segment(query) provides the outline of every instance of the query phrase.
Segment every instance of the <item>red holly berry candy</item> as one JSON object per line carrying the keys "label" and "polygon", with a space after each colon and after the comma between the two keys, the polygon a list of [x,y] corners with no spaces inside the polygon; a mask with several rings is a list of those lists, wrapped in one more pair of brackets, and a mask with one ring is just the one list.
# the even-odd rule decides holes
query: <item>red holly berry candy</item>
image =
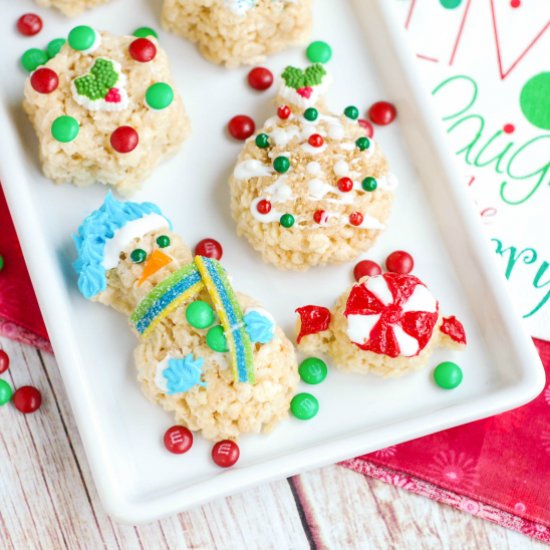
{"label": "red holly berry candy", "polygon": [[32,73],[30,81],[33,88],[36,91],[43,94],[48,94],[54,91],[58,87],[59,81],[57,73],[51,69],[43,67],[38,69]]}
{"label": "red holly berry candy", "polygon": [[274,78],[272,72],[266,68],[262,67],[256,67],[251,70],[248,75],[248,81],[250,86],[254,89],[261,91],[268,89],[272,85]]}
{"label": "red holly berry candy", "polygon": [[138,38],[132,42],[129,47],[129,53],[133,59],[139,62],[148,62],[154,59],[156,55],[157,51],[155,44],[150,40],[146,38]]}
{"label": "red holly berry candy", "polygon": [[26,13],[19,18],[17,22],[17,28],[20,33],[26,36],[33,36],[40,32],[43,26],[42,19],[37,14],[31,13]]}
{"label": "red holly berry candy", "polygon": [[230,120],[228,124],[228,131],[232,137],[238,140],[245,140],[254,134],[255,130],[255,124],[252,118],[248,116],[244,115],[237,115]]}
{"label": "red holly berry candy", "polygon": [[9,368],[10,363],[10,359],[8,355],[4,350],[0,350],[0,374],[6,372]]}
{"label": "red holly berry candy", "polygon": [[291,114],[291,108],[286,105],[284,105],[279,107],[277,113],[279,118],[283,119],[284,120],[289,118]]}
{"label": "red holly berry candy", "polygon": [[360,226],[362,223],[364,218],[362,214],[359,212],[353,212],[349,217],[349,221],[351,225],[356,226]]}
{"label": "red holly berry candy", "polygon": [[191,431],[185,427],[176,425],[171,427],[165,432],[163,440],[165,446],[168,451],[174,454],[182,454],[188,451],[192,447],[193,441],[193,435]]}
{"label": "red holly berry candy", "polygon": [[137,146],[139,142],[139,135],[131,126],[120,126],[111,135],[110,142],[114,150],[120,153],[128,153],[134,150]]}
{"label": "red holly berry candy", "polygon": [[386,262],[386,268],[388,271],[403,274],[408,274],[413,270],[414,266],[414,260],[412,256],[406,251],[399,250],[393,252],[387,257]]}
{"label": "red holly berry candy", "polygon": [[315,210],[313,217],[315,222],[319,224],[323,221],[323,218],[325,214],[325,211],[323,210],[317,210],[316,212]]}
{"label": "red holly berry candy", "polygon": [[348,192],[352,190],[353,188],[353,181],[348,177],[342,177],[337,181],[338,189],[342,192]]}
{"label": "red holly berry candy", "polygon": [[358,123],[365,131],[367,137],[372,138],[374,134],[374,129],[372,125],[368,120],[364,119],[360,119],[359,118]]}
{"label": "red holly berry candy", "polygon": [[382,269],[377,263],[370,260],[363,260],[358,263],[355,267],[353,272],[355,280],[358,281],[362,278],[366,276],[373,276],[378,275],[382,273]]}
{"label": "red holly berry candy", "polygon": [[222,259],[223,253],[223,249],[221,244],[217,241],[213,239],[209,238],[205,238],[198,243],[195,248],[195,255],[206,257],[218,260]]}
{"label": "red holly berry candy", "polygon": [[324,144],[324,140],[322,136],[319,134],[313,134],[308,138],[308,143],[313,147],[320,147]]}
{"label": "red holly berry candy", "polygon": [[263,199],[258,202],[256,207],[258,212],[263,215],[267,214],[271,211],[272,207],[271,202],[265,199]]}
{"label": "red holly berry candy", "polygon": [[240,452],[238,445],[234,441],[228,440],[217,442],[212,449],[212,458],[215,464],[223,468],[231,467],[239,460]]}
{"label": "red holly berry candy", "polygon": [[14,406],[21,412],[25,414],[33,413],[40,408],[42,401],[42,397],[40,391],[34,387],[30,386],[23,386],[15,391],[12,398]]}
{"label": "red holly berry candy", "polygon": [[397,113],[395,106],[393,104],[386,101],[380,101],[373,104],[370,108],[368,112],[369,117],[372,122],[378,125],[387,125],[394,121],[396,117]]}

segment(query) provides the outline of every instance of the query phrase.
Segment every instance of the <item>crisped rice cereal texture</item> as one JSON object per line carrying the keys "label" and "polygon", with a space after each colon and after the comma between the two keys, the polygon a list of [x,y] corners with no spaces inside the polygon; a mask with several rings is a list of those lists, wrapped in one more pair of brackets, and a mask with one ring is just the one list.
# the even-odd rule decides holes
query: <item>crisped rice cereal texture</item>
{"label": "crisped rice cereal texture", "polygon": [[86,10],[100,5],[106,3],[111,0],[35,0],[38,5],[45,7],[52,7],[56,8],[66,15],[72,17],[80,14]]}
{"label": "crisped rice cereal texture", "polygon": [[203,56],[214,63],[224,64],[228,67],[235,67],[242,64],[252,64],[260,62],[267,56],[293,45],[303,43],[309,35],[312,21],[312,0],[258,0],[256,6],[243,13],[236,13],[229,8],[230,0],[165,0],[162,12],[162,23],[165,29],[196,43]]}
{"label": "crisped rice cereal texture", "polygon": [[[67,43],[45,66],[55,71],[60,79],[56,90],[49,94],[42,94],[34,90],[28,78],[25,86],[23,107],[32,122],[39,141],[39,154],[44,174],[57,184],[70,182],[78,186],[87,186],[97,181],[112,186],[125,196],[137,191],[159,162],[175,153],[190,132],[190,123],[171,77],[167,55],[152,36],[148,38],[158,47],[156,57],[148,63],[141,63],[132,59],[127,49],[135,37],[127,36],[115,36],[108,33],[101,33],[101,45],[91,55],[73,50]],[[89,72],[95,60],[100,57],[119,62],[127,81],[126,88],[129,98],[129,107],[117,112],[93,111],[78,104],[73,97],[71,87],[72,80]],[[145,93],[148,87],[157,82],[164,82],[170,85],[174,91],[174,101],[164,110],[150,110],[145,103]],[[131,153],[117,153],[110,144],[111,133],[120,126],[131,126],[139,133],[139,145]],[[80,128],[77,138],[68,143],[57,142],[52,136],[51,127],[54,120],[61,115],[69,115],[79,120]]]}

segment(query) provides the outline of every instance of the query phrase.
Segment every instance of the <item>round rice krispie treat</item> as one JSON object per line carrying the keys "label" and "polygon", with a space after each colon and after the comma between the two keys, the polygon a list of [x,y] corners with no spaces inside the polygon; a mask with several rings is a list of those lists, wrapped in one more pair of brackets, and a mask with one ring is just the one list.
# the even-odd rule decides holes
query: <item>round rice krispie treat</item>
{"label": "round rice krispie treat", "polygon": [[358,122],[358,108],[349,105],[341,114],[331,114],[324,102],[324,95],[330,83],[330,77],[322,65],[313,65],[304,70],[288,66],[283,73],[281,85],[276,101],[277,114],[268,120],[257,134],[246,141],[230,180],[232,214],[237,223],[237,234],[245,236],[253,247],[262,254],[263,260],[283,269],[305,270],[312,266],[341,263],[351,261],[370,248],[383,229],[390,212],[396,180],[389,170],[388,163],[380,147],[365,135],[365,130]]}
{"label": "round rice krispie treat", "polygon": [[293,346],[268,312],[250,298],[235,292],[224,269],[218,261],[204,257],[193,257],[189,249],[171,229],[170,223],[155,205],[147,203],[118,202],[110,193],[101,207],[85,219],[74,238],[78,254],[75,266],[79,276],[79,289],[86,298],[108,305],[129,316],[131,324],[140,341],[134,355],[138,378],[146,397],[174,414],[176,423],[201,432],[204,437],[213,440],[236,439],[240,434],[267,432],[286,416],[299,379]]}
{"label": "round rice krispie treat", "polygon": [[224,64],[228,67],[235,67],[242,64],[252,64],[262,61],[266,56],[277,52],[292,45],[303,43],[309,35],[312,21],[312,0],[165,0],[162,12],[162,23],[165,29],[196,43],[202,55],[212,62]]}
{"label": "round rice krispie treat", "polygon": [[172,81],[167,55],[159,46],[154,37],[140,38],[100,33],[88,26],[79,26],[70,31],[67,42],[56,56],[33,72],[26,83],[23,106],[35,129],[39,142],[39,152],[44,174],[56,183],[71,182],[79,187],[99,182],[113,186],[122,194],[129,194],[137,190],[160,161],[176,152],[190,132],[190,124],[181,99]]}
{"label": "round rice krispie treat", "polygon": [[52,7],[56,8],[66,15],[72,17],[80,14],[86,10],[100,5],[106,3],[111,0],[35,0],[38,5],[45,7]]}
{"label": "round rice krispie treat", "polygon": [[297,310],[299,317],[297,328],[299,349],[307,353],[320,352],[328,354],[340,369],[348,372],[369,373],[385,376],[397,377],[425,366],[435,348],[441,346],[461,350],[466,344],[466,337],[463,325],[453,316],[444,318],[439,309],[439,303],[422,281],[410,274],[387,273],[363,278],[355,284],[338,299],[332,311],[320,306],[305,306]]}

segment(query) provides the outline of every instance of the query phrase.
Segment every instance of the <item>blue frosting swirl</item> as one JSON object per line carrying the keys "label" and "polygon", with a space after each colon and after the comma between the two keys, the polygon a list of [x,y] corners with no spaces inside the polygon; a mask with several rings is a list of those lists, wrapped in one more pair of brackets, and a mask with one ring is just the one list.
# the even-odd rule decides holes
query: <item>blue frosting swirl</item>
{"label": "blue frosting swirl", "polygon": [[274,337],[275,325],[273,321],[269,316],[262,314],[259,310],[251,309],[244,316],[244,321],[247,332],[252,342],[266,344],[272,341]]}
{"label": "blue frosting swirl", "polygon": [[168,366],[162,373],[167,382],[168,395],[186,392],[196,385],[206,386],[206,383],[201,381],[202,367],[204,363],[204,358],[194,358],[193,354],[189,354],[182,359],[177,359],[171,358],[168,362]]}

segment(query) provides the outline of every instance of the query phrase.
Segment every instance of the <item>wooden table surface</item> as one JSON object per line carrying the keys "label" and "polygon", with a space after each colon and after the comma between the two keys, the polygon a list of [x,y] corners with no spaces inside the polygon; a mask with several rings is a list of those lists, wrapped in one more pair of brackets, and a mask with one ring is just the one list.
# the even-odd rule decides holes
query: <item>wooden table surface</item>
{"label": "wooden table surface", "polygon": [[496,549],[541,548],[545,546],[517,533],[337,466],[332,466],[262,486],[155,523],[136,527],[114,523],[104,512],[91,479],[81,443],[54,358],[27,346],[0,339],[0,344],[11,357],[11,368],[3,376],[15,387],[30,384],[39,388],[43,395],[43,406],[36,414],[22,415],[10,404],[0,409],[0,549],[20,550],[76,548],[163,549],[275,549],[280,550],[309,548],[346,549],[431,548],[444,549]]}

